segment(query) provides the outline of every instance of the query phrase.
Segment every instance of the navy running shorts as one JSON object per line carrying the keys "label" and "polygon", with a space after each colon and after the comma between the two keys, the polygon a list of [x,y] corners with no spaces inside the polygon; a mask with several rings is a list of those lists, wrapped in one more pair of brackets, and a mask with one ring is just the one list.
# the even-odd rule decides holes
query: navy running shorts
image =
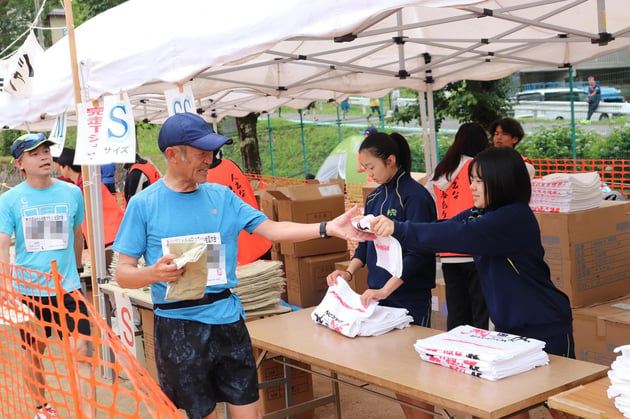
{"label": "navy running shorts", "polygon": [[210,325],[194,321],[168,318],[154,315],[154,340],[156,363],[160,385],[163,391],[178,408],[184,409],[190,419],[204,418],[215,410],[217,403],[225,402],[235,405],[248,405],[258,400],[259,394],[257,371],[250,338],[244,320],[222,325]]}

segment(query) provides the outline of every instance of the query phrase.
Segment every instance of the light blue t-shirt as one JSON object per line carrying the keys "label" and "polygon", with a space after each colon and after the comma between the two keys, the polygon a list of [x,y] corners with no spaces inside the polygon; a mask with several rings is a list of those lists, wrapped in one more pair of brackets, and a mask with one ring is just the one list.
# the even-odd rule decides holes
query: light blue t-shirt
{"label": "light blue t-shirt", "polygon": [[[114,251],[136,258],[145,257],[146,265],[151,266],[163,255],[162,246],[162,239],[175,237],[217,233],[221,244],[215,248],[222,253],[218,260],[222,260],[226,283],[206,287],[206,293],[216,293],[237,286],[236,272],[239,233],[244,230],[250,233],[268,218],[262,213],[243,201],[226,186],[210,183],[200,184],[196,191],[188,193],[179,193],[167,188],[161,179],[137,194],[130,200],[113,246]],[[245,316],[241,302],[234,293],[230,298],[217,301],[211,304],[179,309],[155,309],[156,314],[165,317],[193,320],[208,324],[225,324],[234,322]],[[151,295],[154,303],[165,303],[166,282],[158,282],[151,285]]]}
{"label": "light blue t-shirt", "polygon": [[[15,265],[40,272],[51,272],[51,260],[56,260],[59,273],[69,282],[63,281],[63,288],[68,291],[81,288],[80,279],[77,271],[74,244],[74,227],[79,226],[84,220],[84,206],[82,193],[78,187],[70,183],[57,180],[51,187],[44,189],[33,188],[24,182],[0,195],[0,231],[10,236],[15,233]],[[52,278],[47,285],[45,277],[41,274],[37,280],[40,286],[48,286],[48,290],[26,289],[22,283],[19,287],[19,293],[29,295],[56,295]],[[21,271],[18,270],[14,277],[21,277]]]}

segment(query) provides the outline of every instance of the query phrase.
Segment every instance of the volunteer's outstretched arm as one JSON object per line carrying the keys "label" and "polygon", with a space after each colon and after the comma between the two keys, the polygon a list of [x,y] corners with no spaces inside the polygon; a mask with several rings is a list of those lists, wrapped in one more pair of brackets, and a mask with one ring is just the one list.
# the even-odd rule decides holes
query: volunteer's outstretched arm
{"label": "volunteer's outstretched arm", "polygon": [[[291,241],[295,242],[318,238],[320,237],[320,223],[309,223],[281,222],[266,220],[257,227],[253,232],[267,239],[275,242],[286,241]],[[370,233],[360,231],[354,228],[351,223],[353,217],[359,214],[360,210],[356,205],[348,211],[332,220],[327,222],[325,231],[327,235],[337,237],[345,240],[360,241],[372,240],[376,237]]]}

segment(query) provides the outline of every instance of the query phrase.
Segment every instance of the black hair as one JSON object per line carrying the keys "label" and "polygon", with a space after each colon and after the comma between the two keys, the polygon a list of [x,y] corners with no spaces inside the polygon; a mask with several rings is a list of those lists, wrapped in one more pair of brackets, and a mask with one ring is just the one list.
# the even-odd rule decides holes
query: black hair
{"label": "black hair", "polygon": [[486,206],[494,208],[518,202],[529,204],[531,197],[531,180],[524,161],[521,155],[511,147],[493,147],[480,152],[469,166],[469,178],[475,176],[483,180],[484,184]]}
{"label": "black hair", "polygon": [[411,153],[409,145],[405,137],[398,133],[394,133],[388,134],[380,132],[367,136],[362,142],[359,148],[359,152],[366,151],[385,162],[390,155],[395,155],[397,166],[403,168],[407,174],[411,174]]}
{"label": "black hair", "polygon": [[502,131],[508,133],[514,137],[518,138],[517,144],[522,140],[525,135],[524,129],[520,123],[516,119],[507,117],[507,118],[498,119],[491,123],[489,130],[490,135],[492,136],[498,126],[501,127]]}
{"label": "black hair", "polygon": [[77,173],[81,172],[81,165],[75,165],[74,162],[75,154],[75,150],[70,148],[64,147],[61,154],[56,161],[61,167],[70,167],[71,170]]}
{"label": "black hair", "polygon": [[457,132],[453,143],[449,148],[444,157],[436,167],[433,174],[432,180],[437,180],[444,175],[449,181],[451,176],[459,165],[463,155],[474,157],[480,152],[489,147],[489,142],[487,134],[481,125],[472,122],[462,124]]}

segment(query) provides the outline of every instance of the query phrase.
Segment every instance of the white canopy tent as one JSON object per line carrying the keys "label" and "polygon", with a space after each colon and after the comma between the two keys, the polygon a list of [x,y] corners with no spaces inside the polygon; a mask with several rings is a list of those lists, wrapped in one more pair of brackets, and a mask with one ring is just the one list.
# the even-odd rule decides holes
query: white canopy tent
{"label": "white canopy tent", "polygon": [[[245,0],[210,4],[202,0],[181,0],[175,5],[167,0],[130,0],[82,24],[76,31],[76,42],[84,97],[96,99],[105,94],[126,91],[130,95],[136,119],[160,123],[167,116],[163,92],[177,84],[190,83],[197,101],[196,107],[210,123],[227,115],[242,116],[252,112],[272,112],[280,106],[303,108],[312,101],[340,101],[352,93],[380,98],[394,88],[407,87],[427,94],[428,108],[420,101],[425,140],[432,134],[432,91],[452,81],[464,79],[487,80],[500,78],[526,67],[535,66],[567,67],[630,46],[630,11],[625,0],[505,0],[497,1],[445,0],[389,1],[386,6],[380,1],[352,0],[341,2],[334,0],[282,2]],[[67,40],[63,39],[44,53],[37,63],[37,74],[30,99],[19,99],[0,92],[0,126],[43,129],[53,115],[74,111]],[[424,147],[428,155],[435,159],[435,152]]]}
{"label": "white canopy tent", "polygon": [[[83,98],[96,100],[107,94],[127,92],[134,107],[134,118],[158,123],[166,118],[164,91],[189,82],[197,101],[196,108],[208,122],[215,122],[227,115],[243,116],[251,112],[272,112],[280,106],[304,108],[312,101],[340,101],[352,93],[380,98],[394,88],[407,87],[426,94],[426,100],[419,100],[428,170],[435,164],[435,150],[427,139],[433,135],[432,91],[452,81],[465,79],[488,80],[500,78],[529,66],[551,66],[566,67],[630,46],[630,11],[625,0],[387,0],[257,1],[209,2],[205,0],[130,0],[86,22],[76,29],[76,46]],[[72,124],[75,107],[70,49],[67,36],[46,51],[33,65],[35,72],[29,97],[23,99],[0,91],[0,127],[49,130],[56,115],[67,113]]]}

